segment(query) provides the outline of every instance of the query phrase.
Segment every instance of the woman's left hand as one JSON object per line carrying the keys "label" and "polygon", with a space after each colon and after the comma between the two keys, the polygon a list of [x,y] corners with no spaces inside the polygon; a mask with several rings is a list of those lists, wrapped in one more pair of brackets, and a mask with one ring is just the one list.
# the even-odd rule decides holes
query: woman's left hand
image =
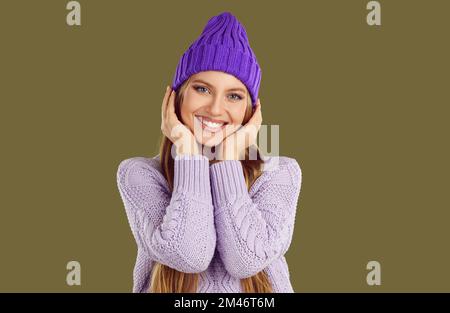
{"label": "woman's left hand", "polygon": [[256,144],[257,138],[257,134],[261,126],[262,122],[261,104],[258,98],[256,105],[255,110],[252,116],[248,122],[238,130],[223,140],[219,147],[218,160],[243,160],[245,156],[245,150],[250,146]]}

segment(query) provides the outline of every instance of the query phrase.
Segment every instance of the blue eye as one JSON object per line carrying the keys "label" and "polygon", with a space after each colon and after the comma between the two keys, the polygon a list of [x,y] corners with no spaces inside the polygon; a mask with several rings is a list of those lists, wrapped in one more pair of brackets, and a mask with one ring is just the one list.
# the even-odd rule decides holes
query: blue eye
{"label": "blue eye", "polygon": [[[193,89],[200,93],[202,93],[209,92],[208,88],[199,85],[195,85],[194,84]],[[244,98],[240,95],[236,93],[233,93],[229,95],[230,99],[234,101],[239,101],[243,99]]]}
{"label": "blue eye", "polygon": [[233,98],[233,100],[237,100],[238,101],[243,99],[243,97],[238,94],[234,93],[235,94],[231,94],[231,96],[235,96],[237,97]]}
{"label": "blue eye", "polygon": [[196,91],[200,91],[198,92],[203,93],[203,91],[207,91],[207,88],[206,88],[202,86],[195,86],[193,87]]}

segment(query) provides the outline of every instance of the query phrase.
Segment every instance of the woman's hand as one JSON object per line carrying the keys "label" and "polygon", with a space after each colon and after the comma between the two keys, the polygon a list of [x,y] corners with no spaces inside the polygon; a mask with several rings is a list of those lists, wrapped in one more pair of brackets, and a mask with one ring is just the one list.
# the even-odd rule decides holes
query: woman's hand
{"label": "woman's hand", "polygon": [[257,138],[257,134],[261,126],[262,120],[261,105],[260,100],[258,98],[254,113],[248,122],[238,130],[229,136],[225,138],[219,147],[218,158],[220,160],[243,160],[245,157],[245,149],[250,146],[256,144]]}
{"label": "woman's hand", "polygon": [[194,136],[190,130],[183,124],[179,120],[175,112],[175,100],[176,92],[172,90],[170,86],[167,86],[166,92],[162,104],[162,116],[161,129],[163,133],[176,147],[177,151],[177,155],[183,154],[187,154],[191,155],[195,154],[199,154],[199,149]]}

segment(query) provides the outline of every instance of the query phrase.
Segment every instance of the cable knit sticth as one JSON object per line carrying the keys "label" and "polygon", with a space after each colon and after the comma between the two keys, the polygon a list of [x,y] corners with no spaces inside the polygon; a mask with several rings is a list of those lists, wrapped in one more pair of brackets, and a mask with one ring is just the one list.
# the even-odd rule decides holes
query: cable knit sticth
{"label": "cable knit sticth", "polygon": [[228,160],[215,163],[210,166],[208,158],[200,155],[190,156],[176,156],[174,167],[174,188],[171,194],[162,172],[158,155],[153,158],[136,157],[122,161],[117,172],[118,187],[125,206],[127,217],[138,248],[135,268],[133,274],[134,281],[133,292],[147,292],[152,268],[155,261],[187,273],[200,273],[198,292],[241,292],[240,279],[252,276],[264,269],[268,273],[274,292],[293,292],[287,264],[284,256],[291,243],[301,182],[301,170],[296,160],[288,157],[279,157],[278,167],[274,170],[264,171],[248,191],[240,161]]}

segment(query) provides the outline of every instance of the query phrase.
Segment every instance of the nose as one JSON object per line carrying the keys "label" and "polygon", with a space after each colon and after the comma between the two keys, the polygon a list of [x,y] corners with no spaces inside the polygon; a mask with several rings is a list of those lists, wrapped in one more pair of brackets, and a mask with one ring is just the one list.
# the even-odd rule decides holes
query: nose
{"label": "nose", "polygon": [[212,115],[210,116],[218,116],[222,115],[224,108],[224,107],[220,98],[220,97],[215,96],[217,97],[214,97],[211,103],[209,104],[208,109],[208,113]]}

